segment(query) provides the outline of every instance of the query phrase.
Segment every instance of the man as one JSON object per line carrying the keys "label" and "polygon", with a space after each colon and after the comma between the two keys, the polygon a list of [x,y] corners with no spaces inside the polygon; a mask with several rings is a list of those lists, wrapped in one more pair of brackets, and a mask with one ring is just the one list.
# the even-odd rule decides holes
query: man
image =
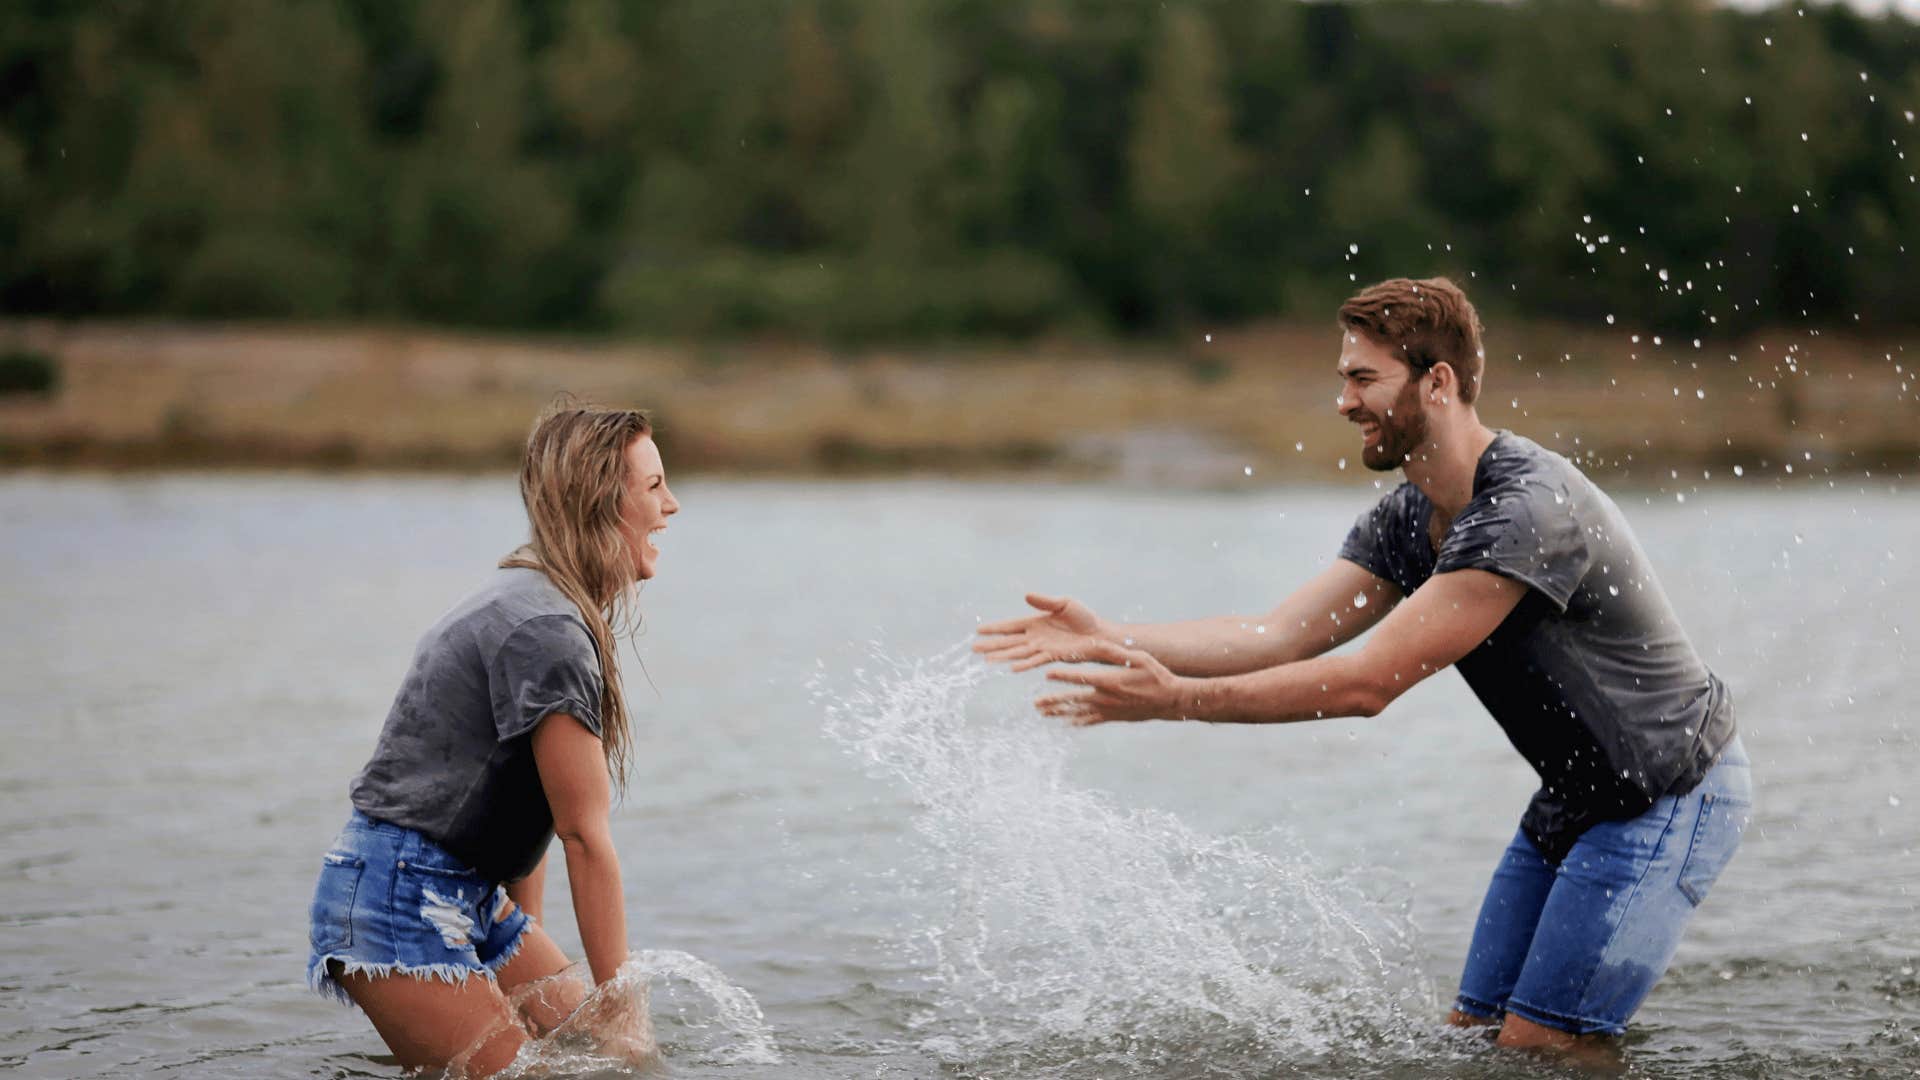
{"label": "man", "polygon": [[[1270,723],[1377,714],[1418,681],[1453,664],[1542,780],[1486,893],[1449,1023],[1499,1026],[1500,1045],[1580,1052],[1618,1035],[1670,961],[1685,923],[1736,849],[1750,812],[1752,790],[1727,691],[1690,645],[1628,524],[1612,501],[1567,460],[1515,434],[1487,429],[1476,413],[1484,360],[1478,316],[1460,288],[1442,279],[1385,281],[1342,305],[1338,411],[1361,430],[1363,462],[1374,471],[1402,470],[1407,481],[1358,518],[1334,562],[1262,619],[1233,616],[1170,624],[1114,625],[1071,599],[1028,596],[1039,615],[983,626],[975,650],[1022,671],[1057,661],[1107,665],[1050,672],[1048,678],[1083,688],[1042,697],[1039,711],[1082,725],[1152,719]],[[1373,628],[1358,652],[1322,655]]]}

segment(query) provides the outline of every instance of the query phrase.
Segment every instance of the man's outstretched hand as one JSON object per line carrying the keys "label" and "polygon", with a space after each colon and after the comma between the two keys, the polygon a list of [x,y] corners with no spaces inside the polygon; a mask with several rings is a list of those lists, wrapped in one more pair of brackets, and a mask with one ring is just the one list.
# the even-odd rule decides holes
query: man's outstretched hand
{"label": "man's outstretched hand", "polygon": [[1044,715],[1066,719],[1076,726],[1089,726],[1106,722],[1189,718],[1196,700],[1183,681],[1148,653],[1103,641],[1091,646],[1085,660],[1107,666],[1103,667],[1050,671],[1047,679],[1088,688],[1087,692],[1053,694],[1036,700],[1035,707]]}
{"label": "man's outstretched hand", "polygon": [[983,655],[988,661],[1009,663],[1012,671],[1023,672],[1055,662],[1080,662],[1095,659],[1092,650],[1103,642],[1103,622],[1085,605],[1069,598],[1027,594],[1026,600],[1039,614],[979,626],[973,651]]}

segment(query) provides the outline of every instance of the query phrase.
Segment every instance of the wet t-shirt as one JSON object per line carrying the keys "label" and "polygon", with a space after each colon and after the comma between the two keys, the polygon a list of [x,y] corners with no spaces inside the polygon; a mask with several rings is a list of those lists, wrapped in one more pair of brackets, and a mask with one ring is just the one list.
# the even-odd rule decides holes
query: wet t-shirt
{"label": "wet t-shirt", "polygon": [[566,713],[600,735],[601,670],[593,640],[577,608],[540,570],[502,569],[423,634],[369,762],[351,785],[351,803],[369,816],[417,830],[493,881],[514,881],[535,869],[553,837],[553,819],[532,754],[531,733],[549,715]]}
{"label": "wet t-shirt", "polygon": [[1434,574],[1474,568],[1527,585],[1526,596],[1489,638],[1456,663],[1467,682],[1542,780],[1520,824],[1545,856],[1558,863],[1590,824],[1638,816],[1660,797],[1692,790],[1733,735],[1734,719],[1728,689],[1705,665],[1683,632],[1650,563],[1616,504],[1569,461],[1516,434],[1500,432],[1477,463],[1472,495],[1435,552],[1428,537],[1433,504],[1417,486],[1406,482],[1359,517],[1339,554],[1411,594]]}

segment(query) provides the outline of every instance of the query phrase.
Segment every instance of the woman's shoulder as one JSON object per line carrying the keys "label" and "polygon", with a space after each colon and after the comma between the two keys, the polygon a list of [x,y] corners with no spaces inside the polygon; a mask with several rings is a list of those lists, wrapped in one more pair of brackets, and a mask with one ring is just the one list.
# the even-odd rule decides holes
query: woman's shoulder
{"label": "woman's shoulder", "polygon": [[557,643],[582,643],[591,648],[592,635],[577,606],[539,569],[515,567],[498,569],[463,599],[442,621],[435,630],[474,641],[489,656],[509,638],[518,635],[548,638]]}

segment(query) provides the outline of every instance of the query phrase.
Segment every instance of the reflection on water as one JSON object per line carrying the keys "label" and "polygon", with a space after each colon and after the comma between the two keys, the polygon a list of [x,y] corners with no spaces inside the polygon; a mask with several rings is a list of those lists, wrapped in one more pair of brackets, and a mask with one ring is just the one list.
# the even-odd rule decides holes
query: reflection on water
{"label": "reflection on water", "polygon": [[[1026,712],[1040,679],[987,672],[944,655],[980,619],[1016,615],[1025,590],[1066,591],[1115,619],[1263,611],[1327,560],[1374,489],[1276,489],[1235,494],[909,482],[868,484],[684,484],[672,543],[640,600],[646,623],[629,676],[637,742],[632,781],[612,820],[663,1075],[698,1077],[1530,1076],[1538,1067],[1435,1032],[1488,875],[1532,789],[1532,777],[1455,675],[1428,680],[1379,717],[1268,729],[1146,724],[1066,731]],[[304,992],[304,915],[317,858],[346,815],[346,784],[368,754],[417,636],[523,536],[513,478],[17,477],[0,478],[0,732],[0,1069],[17,1076],[400,1076],[364,1017]],[[1658,565],[1690,636],[1732,688],[1762,811],[1627,1039],[1626,1070],[1642,1076],[1910,1075],[1920,1052],[1920,793],[1915,725],[1920,499],[1865,481],[1848,487],[1615,493]],[[562,860],[553,860],[547,930],[578,957]],[[596,1069],[550,1044],[530,1058],[553,1075]]]}

